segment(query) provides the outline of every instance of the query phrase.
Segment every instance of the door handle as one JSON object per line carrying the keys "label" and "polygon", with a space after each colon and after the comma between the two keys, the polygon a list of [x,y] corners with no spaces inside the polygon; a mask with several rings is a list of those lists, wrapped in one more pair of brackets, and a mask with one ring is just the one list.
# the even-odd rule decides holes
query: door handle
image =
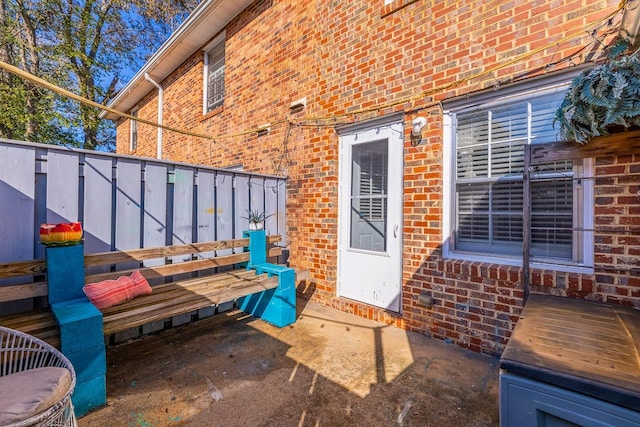
{"label": "door handle", "polygon": [[399,227],[398,225],[395,225],[393,231],[394,238],[397,238],[398,237],[398,233]]}

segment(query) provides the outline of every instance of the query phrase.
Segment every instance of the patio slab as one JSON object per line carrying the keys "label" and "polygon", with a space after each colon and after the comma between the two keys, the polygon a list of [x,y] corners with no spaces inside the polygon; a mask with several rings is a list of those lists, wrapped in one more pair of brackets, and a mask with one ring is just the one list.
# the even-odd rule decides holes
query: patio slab
{"label": "patio slab", "polygon": [[79,426],[345,426],[498,426],[498,359],[470,352],[442,342],[328,308],[306,300],[299,300],[299,316],[295,325],[280,329],[237,311],[232,311],[107,350],[107,405],[79,420]]}

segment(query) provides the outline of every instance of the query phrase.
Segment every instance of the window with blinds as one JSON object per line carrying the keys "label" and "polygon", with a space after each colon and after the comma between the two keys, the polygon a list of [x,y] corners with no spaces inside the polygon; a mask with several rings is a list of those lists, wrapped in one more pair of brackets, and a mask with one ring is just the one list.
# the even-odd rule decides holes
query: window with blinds
{"label": "window with blinds", "polygon": [[224,101],[225,91],[225,45],[224,41],[217,45],[206,54],[207,58],[207,76],[206,80],[207,84],[206,94],[207,92],[206,111],[208,112],[222,105]]}
{"label": "window with blinds", "polygon": [[381,140],[353,145],[351,155],[351,198],[350,247],[356,249],[360,249],[376,251],[385,251],[387,247],[387,225],[388,179],[389,175],[388,166],[388,140]]}
{"label": "window with blinds", "polygon": [[[522,254],[523,228],[523,184],[524,148],[526,144],[546,143],[558,140],[553,124],[556,108],[562,101],[564,93],[556,92],[523,99],[491,104],[456,113],[455,149],[454,250],[509,255]],[[531,210],[532,256],[575,260],[574,241],[574,213],[576,206],[582,202],[577,196],[573,186],[574,165],[569,161],[535,167],[532,175],[531,194],[532,205]]]}
{"label": "window with blinds", "polygon": [[361,220],[374,221],[383,220],[386,216],[386,206],[387,170],[386,153],[367,152],[360,155],[357,164],[359,171],[353,171],[358,173],[358,184],[354,192],[355,196],[359,201],[359,215]]}

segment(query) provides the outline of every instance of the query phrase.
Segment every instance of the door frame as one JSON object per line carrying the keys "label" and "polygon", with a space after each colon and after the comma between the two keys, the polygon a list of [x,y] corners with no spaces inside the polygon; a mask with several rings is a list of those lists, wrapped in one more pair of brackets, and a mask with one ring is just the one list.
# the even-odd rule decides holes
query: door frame
{"label": "door frame", "polygon": [[[400,168],[400,183],[395,190],[399,192],[400,201],[398,223],[399,228],[398,241],[398,256],[397,254],[399,291],[398,304],[398,310],[385,309],[401,314],[403,310],[402,304],[403,288],[402,280],[404,251],[403,240],[404,210],[404,127],[404,113],[400,112],[353,124],[345,125],[336,128],[339,138],[339,144],[338,155],[339,159],[338,172],[338,215],[337,250],[336,293],[337,297],[351,299],[347,296],[341,296],[340,284],[342,266],[341,245],[342,240],[345,214],[345,208],[350,212],[350,206],[344,206],[343,199],[343,185],[349,185],[344,180],[342,175],[345,161],[350,160],[350,156],[346,156],[342,149],[342,139],[349,135],[374,131],[378,128],[394,125],[400,125],[402,135],[400,143],[402,162],[396,167]],[[389,220],[387,233],[390,237],[393,232],[391,222]],[[374,306],[376,305],[358,300],[354,300],[361,304]],[[391,168],[391,163],[389,163],[389,171]],[[389,162],[393,161],[390,157]]]}

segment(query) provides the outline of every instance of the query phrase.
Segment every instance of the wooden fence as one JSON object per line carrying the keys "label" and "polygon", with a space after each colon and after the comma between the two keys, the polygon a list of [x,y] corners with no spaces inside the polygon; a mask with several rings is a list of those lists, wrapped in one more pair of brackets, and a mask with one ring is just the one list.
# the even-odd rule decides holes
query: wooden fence
{"label": "wooden fence", "polygon": [[[264,225],[268,234],[282,234],[282,245],[286,245],[285,224],[286,182],[284,178],[159,160],[0,139],[0,263],[44,258],[44,247],[39,242],[39,224],[78,221],[83,222],[85,253],[91,253],[238,238],[247,227],[247,209],[264,211],[269,217]],[[4,307],[0,303],[0,315],[17,308]],[[0,286],[16,282],[0,281]]]}

